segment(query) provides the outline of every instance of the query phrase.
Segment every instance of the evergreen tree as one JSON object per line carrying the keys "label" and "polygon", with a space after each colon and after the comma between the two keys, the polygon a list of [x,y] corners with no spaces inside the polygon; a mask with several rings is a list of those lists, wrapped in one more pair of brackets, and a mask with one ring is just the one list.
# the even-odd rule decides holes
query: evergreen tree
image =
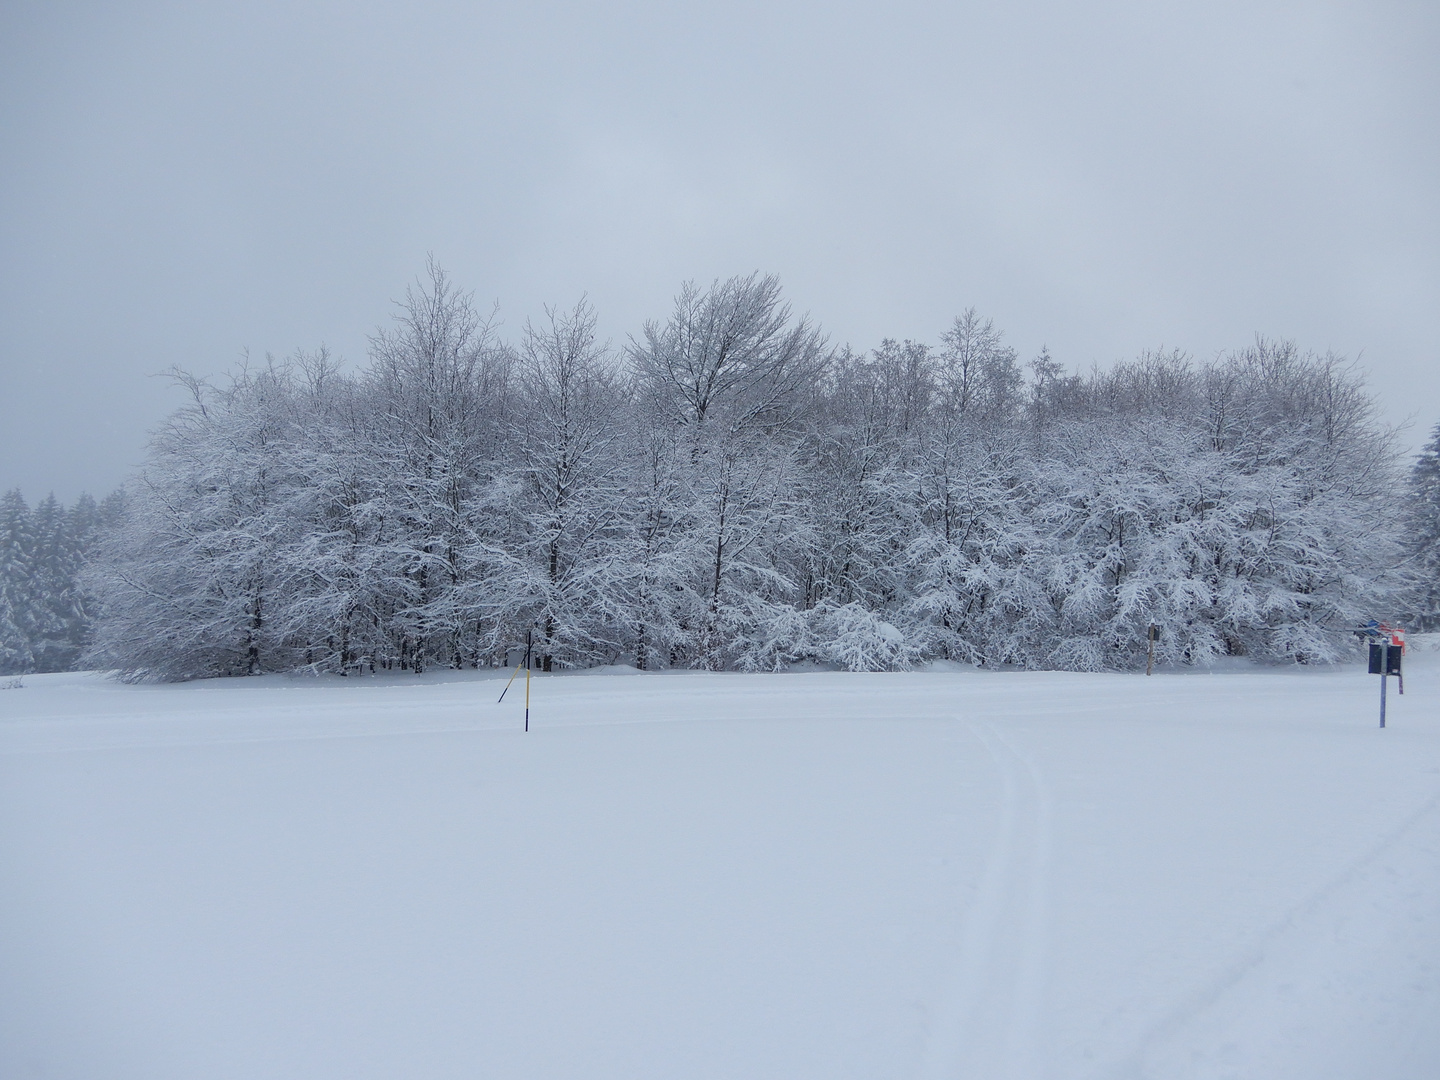
{"label": "evergreen tree", "polygon": [[30,593],[34,544],[30,509],[18,489],[12,489],[0,498],[0,674],[20,674],[34,669],[34,658],[31,646],[33,627]]}
{"label": "evergreen tree", "polygon": [[1411,557],[1410,568],[1413,579],[1411,610],[1416,629],[1429,631],[1440,628],[1440,423],[1433,429],[1431,440],[1426,444],[1413,466],[1409,477],[1406,545]]}
{"label": "evergreen tree", "polygon": [[31,648],[35,670],[43,672],[66,670],[73,659],[69,654],[68,637],[79,614],[76,609],[74,583],[75,567],[65,512],[52,492],[34,508],[31,515],[32,552],[29,589]]}

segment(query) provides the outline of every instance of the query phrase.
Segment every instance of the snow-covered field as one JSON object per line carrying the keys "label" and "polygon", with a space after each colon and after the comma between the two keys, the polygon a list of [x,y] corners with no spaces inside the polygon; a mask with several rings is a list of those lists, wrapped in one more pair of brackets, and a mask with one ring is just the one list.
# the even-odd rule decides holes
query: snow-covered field
{"label": "snow-covered field", "polygon": [[1378,680],[1355,667],[1127,676],[957,671],[880,675],[589,674],[536,678],[530,733],[521,732],[521,687],[498,706],[495,672],[355,680],[266,678],[132,687],[85,675],[35,676],[0,694],[0,1075],[8,1080],[478,1078],[702,1078],[1103,1077],[1428,1080],[1440,1073],[1440,662],[1424,653],[1410,659],[1406,696],[1390,695],[1390,728],[1377,731]]}

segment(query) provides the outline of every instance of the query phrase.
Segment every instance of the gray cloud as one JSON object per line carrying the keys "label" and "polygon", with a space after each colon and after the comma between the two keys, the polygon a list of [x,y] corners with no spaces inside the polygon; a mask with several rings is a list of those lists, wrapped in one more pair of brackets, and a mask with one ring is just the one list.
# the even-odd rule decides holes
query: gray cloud
{"label": "gray cloud", "polygon": [[1416,415],[1415,442],[1440,416],[1440,82],[1440,17],[1429,3],[889,5],[778,4],[234,5],[227,11],[162,4],[7,4],[0,18],[0,487],[20,483],[31,496],[108,490],[141,455],[144,434],[178,399],[148,374],[173,365],[218,372],[240,356],[326,344],[353,360],[430,251],[481,297],[499,299],[507,326],[587,291],[617,339],[665,310],[679,282],[765,268],[839,340],[867,348],[886,335],[934,339],[955,312],[972,303],[994,318],[1025,356],[1046,344],[1060,361],[1083,368],[1165,343],[1204,357],[1264,333],[1365,358],[1392,421]]}

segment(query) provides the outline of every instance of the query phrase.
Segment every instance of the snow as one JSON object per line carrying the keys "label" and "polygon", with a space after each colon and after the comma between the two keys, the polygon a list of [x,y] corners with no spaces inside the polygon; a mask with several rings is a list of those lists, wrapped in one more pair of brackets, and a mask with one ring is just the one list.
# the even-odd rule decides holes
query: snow
{"label": "snow", "polygon": [[687,1078],[1431,1078],[1440,1074],[1440,656],[1411,656],[1405,696],[1389,693],[1389,728],[1377,730],[1378,682],[1356,665],[1123,675],[970,671],[945,664],[914,673],[761,675],[633,672],[536,677],[529,734],[522,733],[523,686],[495,704],[507,671],[361,679],[272,677],[130,687],[90,675],[32,675],[0,694],[0,1069],[5,1078]]}

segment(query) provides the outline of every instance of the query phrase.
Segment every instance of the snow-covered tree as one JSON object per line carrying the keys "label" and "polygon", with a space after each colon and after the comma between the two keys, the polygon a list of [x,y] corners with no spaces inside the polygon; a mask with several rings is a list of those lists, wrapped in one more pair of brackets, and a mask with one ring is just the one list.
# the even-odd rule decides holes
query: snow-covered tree
{"label": "snow-covered tree", "polygon": [[753,611],[793,592],[794,584],[782,569],[780,547],[802,543],[793,488],[799,412],[830,357],[825,336],[804,317],[794,318],[775,277],[754,275],[717,282],[704,292],[688,283],[676,299],[673,312],[665,324],[651,322],[629,352],[644,394],[656,403],[644,416],[683,430],[682,502],[684,527],[670,534],[689,566],[688,587],[680,591],[704,607],[681,618],[691,664],[720,668],[736,661]]}
{"label": "snow-covered tree", "polygon": [[362,449],[378,493],[378,521],[387,555],[381,571],[379,606],[395,631],[394,655],[385,659],[420,671],[432,661],[455,667],[472,658],[479,643],[490,644],[485,628],[497,618],[495,594],[503,588],[504,558],[497,563],[485,541],[495,530],[485,511],[495,477],[497,428],[503,425],[510,354],[495,341],[491,323],[476,313],[471,296],[459,292],[432,259],[425,284],[409,290],[392,327],[374,335],[364,393],[371,410]]}
{"label": "snow-covered tree", "polygon": [[20,491],[14,488],[0,497],[0,674],[16,674],[32,670],[34,663],[31,641],[34,632],[30,590],[33,567],[34,541],[31,512]]}
{"label": "snow-covered tree", "polygon": [[33,670],[34,660],[31,644],[33,622],[30,605],[30,587],[34,543],[30,510],[19,490],[13,489],[0,496],[0,674],[17,674]]}
{"label": "snow-covered tree", "polygon": [[623,488],[622,460],[617,448],[625,410],[619,382],[607,349],[595,339],[596,314],[584,299],[568,312],[548,310],[542,324],[526,324],[516,368],[516,409],[512,422],[521,482],[514,488],[511,510],[517,523],[515,563],[508,582],[538,631],[537,654],[543,670],[551,670],[553,663],[590,663],[617,652],[628,633],[624,594],[616,595],[614,568]]}
{"label": "snow-covered tree", "polygon": [[250,673],[295,666],[295,652],[287,647],[286,608],[293,599],[284,556],[289,538],[304,525],[288,503],[304,485],[291,471],[287,445],[294,437],[288,369],[269,364],[257,369],[242,368],[226,385],[218,387],[180,372],[176,377],[192,391],[192,404],[178,412],[154,438],[147,467],[131,490],[124,527],[102,540],[101,572],[86,581],[99,597],[104,615],[89,657],[100,666],[117,668],[132,676],[177,678]]}
{"label": "snow-covered tree", "polygon": [[84,614],[76,583],[80,552],[71,531],[69,515],[51,493],[35,507],[31,516],[32,550],[30,574],[31,647],[37,671],[61,671],[71,667],[82,643]]}
{"label": "snow-covered tree", "polygon": [[[1344,654],[1351,624],[1399,606],[1404,583],[1392,443],[1354,366],[1270,340],[1204,364],[1167,350],[1085,374],[1070,374],[1044,350],[1024,371],[992,322],[967,309],[934,346],[886,339],[874,353],[830,349],[818,327],[791,312],[774,278],[755,275],[682,288],[666,321],[649,323],[621,356],[596,342],[597,315],[585,302],[527,325],[513,348],[433,263],[353,374],[321,352],[244,368],[217,382],[184,377],[194,400],[155,435],[148,465],[123,496],[65,513],[50,499],[32,513],[15,492],[0,504],[0,638],[9,667],[65,663],[100,608],[90,659],[135,677],[490,664],[534,630],[542,666],[632,660],[638,666],[773,669],[810,661],[857,669],[906,667],[930,657],[1041,668],[1126,669],[1142,663],[1149,624],[1162,624],[1161,661],[1202,664],[1224,654],[1318,662]],[[1411,578],[1434,582],[1432,555],[1439,429],[1410,485]],[[79,590],[70,570],[92,533],[102,537]]]}
{"label": "snow-covered tree", "polygon": [[614,587],[609,591],[623,607],[619,617],[631,626],[629,654],[639,670],[665,667],[679,662],[692,646],[692,632],[704,607],[696,593],[681,541],[691,530],[691,503],[686,494],[690,456],[683,448],[685,443],[668,407],[650,392],[651,387],[632,378],[627,398],[620,466],[626,486],[617,508],[622,518],[611,569]]}
{"label": "snow-covered tree", "polygon": [[1410,604],[1411,617],[1417,628],[1428,631],[1440,628],[1440,424],[1437,424],[1413,465],[1409,476],[1405,541],[1410,560],[1409,571],[1413,581]]}

